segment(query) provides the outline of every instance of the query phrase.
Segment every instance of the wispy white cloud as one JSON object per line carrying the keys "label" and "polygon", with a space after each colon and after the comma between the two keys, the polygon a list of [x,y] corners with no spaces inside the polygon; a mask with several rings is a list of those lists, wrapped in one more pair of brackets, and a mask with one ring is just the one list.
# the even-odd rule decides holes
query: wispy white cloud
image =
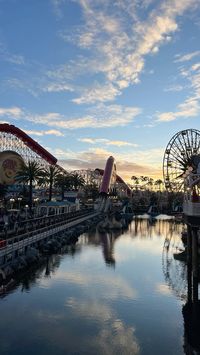
{"label": "wispy white cloud", "polygon": [[83,94],[78,98],[72,99],[72,103],[73,102],[77,104],[94,103],[98,101],[99,102],[111,101],[112,100],[117,96],[121,94],[120,90],[110,83],[105,84],[107,85],[103,85],[97,84],[91,88],[82,90],[83,92]]}
{"label": "wispy white cloud", "polygon": [[[78,47],[77,56],[60,65],[44,68],[37,68],[37,78],[20,78],[7,79],[7,85],[25,90],[35,96],[46,93],[60,92],[73,93],[72,102],[79,105],[84,104],[93,104],[97,102],[102,102],[112,101],[117,97],[127,88],[140,82],[146,59],[150,55],[156,55],[162,46],[170,41],[174,33],[179,30],[179,19],[185,12],[193,11],[200,4],[195,0],[169,0],[158,2],[150,0],[141,1],[123,0],[117,0],[114,5],[110,0],[72,0],[79,4],[82,14],[82,24],[59,32],[59,37],[66,41],[70,41]],[[66,0],[51,0],[54,11],[58,17],[62,16],[62,10],[70,6]],[[192,56],[197,55],[198,51],[175,58],[179,62],[187,60]],[[8,56],[10,60],[19,64],[24,62],[23,56]],[[154,6],[150,7],[153,1]],[[145,12],[145,16],[140,15]]]}
{"label": "wispy white cloud", "polygon": [[110,146],[108,145],[122,147],[127,146],[134,147],[138,147],[138,144],[132,143],[126,141],[116,140],[111,140],[103,138],[79,138],[78,140],[84,143],[93,144],[102,144],[102,143],[108,146]]}
{"label": "wispy white cloud", "polygon": [[39,136],[50,135],[54,135],[60,137],[65,135],[61,132],[57,130],[52,129],[52,130],[41,131],[31,130],[25,130],[26,133],[32,135]]}
{"label": "wispy white cloud", "polygon": [[25,64],[25,60],[23,55],[16,54],[12,53],[7,49],[5,44],[1,43],[0,44],[0,59],[1,59],[7,62],[18,65],[23,65]]}
{"label": "wispy white cloud", "polygon": [[[149,12],[145,21],[140,18],[139,14],[141,9],[148,8],[150,2],[144,7],[144,3],[134,2],[127,0],[125,2],[118,0],[112,10],[109,1],[103,1],[99,7],[99,1],[83,0],[77,0],[82,9],[85,21],[85,25],[75,28],[74,35],[70,33],[64,32],[60,34],[64,40],[71,41],[83,49],[87,48],[90,54],[89,59],[79,57],[75,66],[80,74],[81,70],[85,73],[89,71],[94,74],[94,81],[90,88],[80,86],[78,89],[79,96],[72,100],[77,104],[101,102],[112,100],[121,93],[124,89],[133,84],[137,84],[140,80],[140,75],[143,70],[145,62],[145,57],[150,54],[154,54],[158,52],[161,45],[169,42],[173,33],[179,29],[177,18],[185,12],[193,9],[198,5],[195,0],[169,0],[159,5]],[[95,73],[103,74],[101,81],[96,82]],[[186,56],[184,60],[189,60]],[[177,60],[181,61],[181,57]]]}
{"label": "wispy white cloud", "polygon": [[1,121],[0,119],[0,124],[5,124],[5,123],[9,124],[9,122],[7,121]]}
{"label": "wispy white cloud", "polygon": [[[51,135],[49,134],[60,136],[64,134],[60,132],[60,129],[69,130],[73,130],[83,128],[106,128],[120,126],[125,126],[133,122],[136,116],[137,116],[141,113],[141,109],[136,107],[126,107],[119,105],[109,105],[99,104],[98,106],[92,107],[88,109],[86,114],[81,117],[71,118],[65,116],[57,112],[49,112],[45,114],[35,114],[27,111],[18,107],[4,108],[0,108],[0,117],[6,117],[12,118],[17,120],[21,119],[22,120],[29,121],[36,124],[44,125],[48,127],[54,127],[50,130],[45,129],[40,131],[36,130],[32,130],[26,131],[31,134],[39,136],[46,135]],[[104,140],[105,145],[128,146],[137,146],[131,143],[118,140]],[[86,142],[91,144],[91,140]]]}
{"label": "wispy white cloud", "polygon": [[51,0],[51,3],[53,7],[53,10],[55,14],[58,18],[62,17],[62,7],[66,1],[67,0]]}
{"label": "wispy white cloud", "polygon": [[199,68],[200,70],[200,63],[194,63],[196,64],[192,65],[191,69],[194,71],[198,70]]}
{"label": "wispy white cloud", "polygon": [[177,92],[182,91],[185,87],[183,85],[177,84],[178,85],[173,85],[168,87],[163,90],[166,92]]}
{"label": "wispy white cloud", "polygon": [[47,83],[47,85],[42,87],[42,90],[45,92],[59,92],[68,91],[73,92],[74,90],[71,86],[66,84],[67,83],[57,83],[53,82],[55,83]]}
{"label": "wispy white cloud", "polygon": [[12,118],[16,118],[16,119],[21,117],[23,113],[23,110],[21,108],[17,107],[9,107],[11,108],[0,107],[0,114],[1,118],[3,116]]}
{"label": "wispy white cloud", "polygon": [[36,114],[28,113],[24,113],[23,118],[29,121],[46,125],[55,128],[70,129],[70,130],[90,127],[91,128],[96,128],[121,126],[125,126],[132,122],[135,118],[135,117],[141,113],[141,109],[136,107],[126,107],[119,105],[106,105],[102,104],[97,106],[89,108],[86,115],[81,117],[71,118],[66,117],[60,113],[52,112],[45,114],[40,115]]}
{"label": "wispy white cloud", "polygon": [[182,56],[181,55],[177,55],[175,60],[176,64],[178,61],[178,63],[189,61],[195,57],[200,55],[200,51],[193,51],[195,52],[188,53]]}
{"label": "wispy white cloud", "polygon": [[191,97],[191,98],[185,100],[183,103],[179,104],[177,110],[174,112],[166,112],[158,114],[158,121],[167,122],[172,121],[178,118],[181,118],[194,117],[198,115],[200,111],[200,106],[198,101],[195,97]]}
{"label": "wispy white cloud", "polygon": [[158,121],[167,122],[175,120],[179,118],[189,118],[198,116],[200,113],[200,64],[199,62],[194,64],[189,68],[181,67],[180,70],[180,75],[184,77],[188,82],[188,83],[187,87],[191,90],[191,95],[184,100],[183,102],[178,105],[176,110],[175,111],[171,111],[160,113],[157,114],[157,119]]}

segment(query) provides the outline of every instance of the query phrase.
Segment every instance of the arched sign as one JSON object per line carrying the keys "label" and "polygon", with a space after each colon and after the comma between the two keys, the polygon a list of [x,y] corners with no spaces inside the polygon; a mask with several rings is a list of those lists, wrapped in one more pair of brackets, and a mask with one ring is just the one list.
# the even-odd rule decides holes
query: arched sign
{"label": "arched sign", "polygon": [[24,163],[24,162],[21,156],[17,153],[13,151],[2,151],[4,152],[0,152],[0,184],[2,184],[11,185],[15,183],[15,177],[17,173],[21,168]]}

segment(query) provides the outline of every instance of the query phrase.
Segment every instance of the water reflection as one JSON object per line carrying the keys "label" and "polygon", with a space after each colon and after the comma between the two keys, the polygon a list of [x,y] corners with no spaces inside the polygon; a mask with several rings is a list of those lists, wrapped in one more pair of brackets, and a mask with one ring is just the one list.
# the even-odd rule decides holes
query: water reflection
{"label": "water reflection", "polygon": [[[187,271],[185,263],[174,259],[173,254],[182,248],[180,236],[184,226],[173,221],[163,220],[151,221],[147,219],[135,219],[123,233],[115,232],[101,233],[97,231],[83,234],[76,244],[67,246],[58,254],[47,258],[42,265],[18,278],[15,289],[0,301],[1,320],[0,327],[1,354],[48,354],[52,355],[71,354],[145,354],[163,355],[183,353],[183,347],[186,354],[191,354],[185,350],[191,342],[191,336],[188,332],[191,327],[191,306],[187,301]],[[25,341],[21,340],[26,333]]]}
{"label": "water reflection", "polygon": [[110,266],[115,266],[114,249],[115,236],[113,236],[112,232],[111,234],[107,233],[104,233],[100,234],[100,237],[102,245],[104,259],[106,264]]}
{"label": "water reflection", "polygon": [[184,346],[185,354],[188,355],[195,355],[200,353],[200,301],[198,300],[195,302],[189,301],[184,305],[182,309],[184,322]]}

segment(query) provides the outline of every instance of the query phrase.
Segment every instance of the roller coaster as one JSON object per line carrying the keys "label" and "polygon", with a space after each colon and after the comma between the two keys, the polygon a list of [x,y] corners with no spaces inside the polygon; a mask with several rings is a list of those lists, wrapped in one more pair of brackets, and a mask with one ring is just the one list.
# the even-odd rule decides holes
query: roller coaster
{"label": "roller coaster", "polygon": [[57,159],[43,147],[23,131],[13,125],[5,123],[0,125],[0,152],[9,151],[13,151],[19,154],[25,162],[32,160],[36,160],[40,162],[41,165],[50,164],[57,164]]}
{"label": "roller coaster", "polygon": [[[3,159],[5,159],[6,153],[11,154],[19,155],[26,164],[29,161],[36,161],[42,166],[53,165],[57,165],[57,158],[55,157],[37,142],[33,139],[27,134],[16,126],[6,123],[2,123],[0,126],[0,158],[2,154]],[[98,168],[94,170],[77,170],[75,171],[84,177],[87,177],[86,182],[90,183],[95,180],[99,188],[100,194],[103,194],[107,196],[117,190],[120,193],[126,196],[131,196],[131,190],[121,177],[116,173],[116,165],[115,161],[113,157],[109,157],[106,163],[105,170]],[[67,173],[65,169],[61,168],[63,172]]]}

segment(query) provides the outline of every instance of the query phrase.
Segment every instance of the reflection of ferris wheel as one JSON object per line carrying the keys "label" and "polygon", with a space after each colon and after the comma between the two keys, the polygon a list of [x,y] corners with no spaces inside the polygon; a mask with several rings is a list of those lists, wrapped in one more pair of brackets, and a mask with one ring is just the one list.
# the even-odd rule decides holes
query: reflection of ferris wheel
{"label": "reflection of ferris wheel", "polygon": [[195,158],[195,156],[200,155],[200,131],[193,129],[188,129],[179,132],[172,137],[167,146],[164,154],[163,165],[163,175],[166,188],[173,190],[181,190],[183,187],[183,176],[187,169]]}
{"label": "reflection of ferris wheel", "polygon": [[177,259],[175,255],[182,251],[183,247],[180,236],[177,240],[177,236],[173,232],[165,238],[163,249],[162,258],[162,263],[163,273],[167,284],[176,296],[182,300],[187,300],[187,267],[186,260],[181,260]]}

